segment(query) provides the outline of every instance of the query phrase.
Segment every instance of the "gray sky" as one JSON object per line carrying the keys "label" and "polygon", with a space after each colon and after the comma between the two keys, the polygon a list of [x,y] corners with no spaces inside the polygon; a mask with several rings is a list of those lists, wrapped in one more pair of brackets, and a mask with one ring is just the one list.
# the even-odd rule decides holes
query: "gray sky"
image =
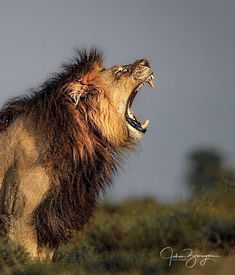
{"label": "gray sky", "polygon": [[217,146],[230,156],[230,165],[235,167],[235,28],[235,0],[134,0],[62,0],[34,0],[8,1],[0,0],[0,103],[2,104],[10,97],[24,94],[28,88],[36,86],[46,79],[50,73],[56,71],[59,65],[73,55],[73,47],[96,46],[103,49],[107,66],[130,63],[138,58],[148,58],[157,76],[157,92],[153,93],[147,87],[142,90],[135,102],[134,110],[142,119],[149,118],[150,126],[137,152],[129,158],[110,193],[111,197],[122,198],[128,196],[148,194],[169,200],[183,196],[186,190],[182,184],[186,165],[185,156],[190,150],[199,146]]}

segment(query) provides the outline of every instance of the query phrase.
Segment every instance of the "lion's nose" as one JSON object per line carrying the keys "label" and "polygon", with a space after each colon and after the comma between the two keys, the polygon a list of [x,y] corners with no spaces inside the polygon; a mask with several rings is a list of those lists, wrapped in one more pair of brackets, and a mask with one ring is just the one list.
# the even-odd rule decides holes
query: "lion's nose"
{"label": "lion's nose", "polygon": [[150,67],[149,61],[145,59],[140,59],[142,60],[137,60],[135,63],[140,66]]}

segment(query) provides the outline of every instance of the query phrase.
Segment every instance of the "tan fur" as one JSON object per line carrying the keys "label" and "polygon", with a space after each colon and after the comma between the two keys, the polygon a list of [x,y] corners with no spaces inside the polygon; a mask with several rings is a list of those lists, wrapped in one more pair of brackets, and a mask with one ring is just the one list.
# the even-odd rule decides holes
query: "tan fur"
{"label": "tan fur", "polygon": [[[39,203],[49,187],[49,179],[45,171],[38,162],[38,153],[35,142],[37,139],[34,132],[28,130],[22,118],[18,120],[4,132],[0,134],[0,158],[1,165],[0,176],[1,180],[0,205],[0,212],[5,213],[9,217],[14,216],[14,219],[10,219],[9,230],[9,237],[24,247],[34,257],[38,257],[37,238],[35,228],[32,224],[31,219],[32,212]],[[18,177],[12,181],[7,178],[8,171],[11,171],[9,177],[13,176]],[[10,169],[17,169],[17,174],[13,173]],[[12,182],[16,184],[14,187]]]}

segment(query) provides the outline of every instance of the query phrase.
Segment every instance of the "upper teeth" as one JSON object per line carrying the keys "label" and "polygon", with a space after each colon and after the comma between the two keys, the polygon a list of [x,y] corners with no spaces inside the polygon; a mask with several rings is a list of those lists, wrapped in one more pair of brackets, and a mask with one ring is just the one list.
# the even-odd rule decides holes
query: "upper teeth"
{"label": "upper teeth", "polygon": [[154,77],[152,74],[150,77],[146,79],[146,82],[150,84],[149,85],[153,88],[154,88]]}
{"label": "upper teeth", "polygon": [[154,76],[152,75],[150,75],[147,79],[138,86],[136,90],[138,92],[143,86],[146,81],[153,89],[154,87]]}
{"label": "upper teeth", "polygon": [[142,83],[137,87],[136,91],[138,91],[143,87],[144,83]]}

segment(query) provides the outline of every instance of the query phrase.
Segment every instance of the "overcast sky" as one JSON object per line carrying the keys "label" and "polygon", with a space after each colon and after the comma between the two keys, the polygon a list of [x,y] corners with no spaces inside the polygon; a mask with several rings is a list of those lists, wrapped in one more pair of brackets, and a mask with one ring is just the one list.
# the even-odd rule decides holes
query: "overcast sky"
{"label": "overcast sky", "polygon": [[185,195],[185,189],[182,184],[186,166],[185,158],[188,152],[200,146],[216,146],[229,155],[230,166],[235,167],[235,7],[235,0],[103,0],[33,0],[8,1],[0,0],[0,104],[4,103],[8,98],[26,93],[27,89],[39,85],[65,61],[72,56],[74,47],[97,46],[104,50],[106,65],[127,64],[139,58],[148,58],[157,77],[157,91],[153,92],[147,87],[142,90],[135,102],[134,110],[141,118],[150,120],[150,126],[136,153],[132,155],[126,163],[109,195],[116,198],[138,195],[154,195],[163,200],[172,200]]}

